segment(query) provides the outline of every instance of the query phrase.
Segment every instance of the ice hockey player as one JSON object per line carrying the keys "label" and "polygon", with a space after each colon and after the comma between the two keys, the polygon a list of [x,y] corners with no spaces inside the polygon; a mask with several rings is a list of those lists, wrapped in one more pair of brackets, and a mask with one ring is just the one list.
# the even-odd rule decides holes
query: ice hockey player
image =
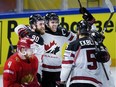
{"label": "ice hockey player", "polygon": [[10,56],[10,57],[6,62],[4,67],[3,78],[3,83],[4,87],[40,87],[40,84],[39,84],[36,76],[38,67],[38,63],[39,63],[37,58],[33,53],[31,47],[32,43],[33,45],[33,40],[32,40],[29,38],[23,38],[19,40],[17,46],[17,52]]}
{"label": "ice hockey player", "polygon": [[[42,37],[40,36],[43,35],[45,32],[45,23],[44,19],[41,15],[37,14],[34,14],[30,16],[29,19],[30,26],[26,26],[22,24],[18,25],[15,29],[15,31],[19,36],[20,38],[27,37],[28,37],[34,40],[35,43],[33,45],[33,51],[37,57],[40,62],[41,62],[41,57],[44,53],[44,41]],[[41,75],[41,67],[38,67],[38,74],[37,74],[39,82],[41,82],[41,77],[40,79]],[[41,66],[41,63],[39,63],[40,65],[38,66]]]}
{"label": "ice hockey player", "polygon": [[74,41],[68,45],[67,49],[65,51],[64,55],[64,59],[62,63],[61,79],[61,83],[65,83],[67,80],[70,74],[71,75],[70,82],[70,86],[68,87],[101,87],[102,83],[100,79],[99,75],[102,71],[100,67],[101,67],[101,64],[96,60],[95,53],[95,48],[96,50],[94,40],[91,39],[89,35],[89,33],[91,29],[91,28],[87,22],[85,21],[80,21],[78,24],[77,28],[78,32],[77,34],[79,35],[79,39]]}
{"label": "ice hockey player", "polygon": [[82,7],[81,9],[80,7],[80,13],[83,14],[83,19],[88,22],[89,25],[92,25],[90,35],[91,38],[93,38],[97,46],[96,53],[96,57],[98,58],[96,58],[98,62],[102,62],[99,64],[103,64],[101,67],[102,72],[100,73],[101,75],[100,76],[102,84],[102,86],[100,87],[115,87],[114,84],[114,83],[110,67],[111,63],[111,60],[110,55],[107,49],[107,48],[103,43],[103,42],[105,38],[105,37],[102,32],[97,31],[96,27],[93,25],[95,23],[95,19],[91,14],[86,8]]}
{"label": "ice hockey player", "polygon": [[56,87],[56,81],[60,81],[60,73],[61,69],[62,55],[63,54],[62,50],[65,49],[64,46],[73,40],[77,39],[76,38],[75,34],[74,34],[59,26],[59,18],[57,14],[55,13],[50,12],[52,13],[47,13],[45,16],[45,18],[46,22],[45,20],[46,25],[45,29],[46,33],[43,35],[42,36],[44,40],[45,49],[45,53],[42,60],[42,69],[43,67],[42,74],[43,78],[42,79],[42,87]]}

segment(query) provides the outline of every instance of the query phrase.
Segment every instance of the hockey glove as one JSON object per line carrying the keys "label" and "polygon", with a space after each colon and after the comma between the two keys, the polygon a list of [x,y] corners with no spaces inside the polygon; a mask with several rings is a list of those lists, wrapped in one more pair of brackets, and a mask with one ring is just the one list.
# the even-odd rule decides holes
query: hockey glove
{"label": "hockey glove", "polygon": [[28,35],[30,33],[26,30],[28,29],[25,29],[21,28],[18,32],[19,37],[23,38],[24,37]]}
{"label": "hockey glove", "polygon": [[100,44],[96,45],[97,49],[96,47],[95,56],[97,61],[100,62],[104,63],[109,61],[110,60],[110,56],[109,52],[108,52],[106,47],[105,47],[103,43],[98,43]]}
{"label": "hockey glove", "polygon": [[95,56],[97,61],[100,62],[104,63],[109,61],[110,57],[109,53],[105,51],[96,51]]}
{"label": "hockey glove", "polygon": [[87,22],[91,25],[93,25],[93,24],[95,21],[95,19],[91,14],[86,8],[83,7],[79,9],[80,13],[83,14],[83,19],[87,21],[89,21]]}
{"label": "hockey glove", "polygon": [[94,38],[95,41],[99,44],[103,43],[103,42],[105,38],[105,36],[101,33],[97,31],[92,31],[90,34],[90,36]]}

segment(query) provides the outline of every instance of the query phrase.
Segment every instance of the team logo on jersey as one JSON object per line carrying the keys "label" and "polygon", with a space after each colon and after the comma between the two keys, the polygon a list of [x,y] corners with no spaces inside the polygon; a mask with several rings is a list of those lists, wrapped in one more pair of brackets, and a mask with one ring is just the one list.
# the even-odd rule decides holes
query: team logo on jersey
{"label": "team logo on jersey", "polygon": [[45,49],[46,53],[51,53],[55,54],[59,51],[60,47],[56,45],[58,44],[54,42],[56,41],[52,41],[52,42],[49,43],[51,44],[45,44]]}
{"label": "team logo on jersey", "polygon": [[21,82],[22,84],[27,83],[29,83],[33,81],[34,80],[34,76],[31,74],[29,74],[25,76],[21,79]]}

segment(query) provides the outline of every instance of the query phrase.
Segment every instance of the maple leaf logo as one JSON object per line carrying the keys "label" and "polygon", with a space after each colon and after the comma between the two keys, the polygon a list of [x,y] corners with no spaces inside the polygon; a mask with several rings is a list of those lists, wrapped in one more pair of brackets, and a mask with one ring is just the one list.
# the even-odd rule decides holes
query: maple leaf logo
{"label": "maple leaf logo", "polygon": [[45,43],[45,49],[46,51],[50,49],[52,46],[56,45],[55,41],[51,42],[50,41],[50,45],[46,45]]}
{"label": "maple leaf logo", "polygon": [[56,54],[59,50],[60,47],[57,46],[57,42],[56,44],[55,41],[51,41],[53,42],[50,42],[49,46],[48,44],[46,45],[45,43],[44,47],[45,46],[46,53],[51,53]]}

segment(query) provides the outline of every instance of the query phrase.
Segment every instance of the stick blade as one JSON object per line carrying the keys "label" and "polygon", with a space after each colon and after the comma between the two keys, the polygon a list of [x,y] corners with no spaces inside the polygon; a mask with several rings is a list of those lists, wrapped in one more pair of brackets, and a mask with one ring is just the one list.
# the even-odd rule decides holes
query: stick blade
{"label": "stick blade", "polygon": [[114,10],[113,6],[110,0],[105,0],[106,5],[107,5],[110,10],[111,14],[112,12],[113,14]]}

